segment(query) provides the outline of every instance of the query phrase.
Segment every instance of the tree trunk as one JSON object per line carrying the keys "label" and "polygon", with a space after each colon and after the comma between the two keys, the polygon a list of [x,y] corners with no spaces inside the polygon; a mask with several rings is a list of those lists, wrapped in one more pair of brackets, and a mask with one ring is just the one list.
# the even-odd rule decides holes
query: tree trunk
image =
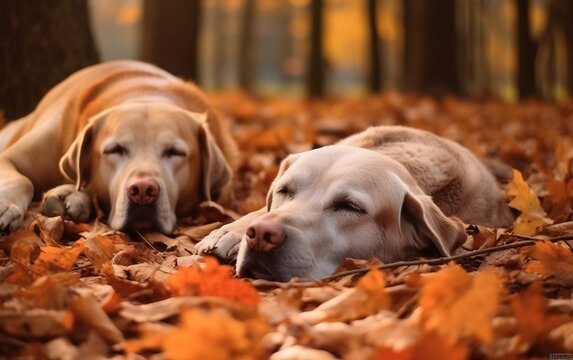
{"label": "tree trunk", "polygon": [[537,50],[537,46],[531,36],[529,18],[529,0],[515,0],[517,11],[517,41],[518,55],[517,78],[519,98],[524,98],[536,95],[535,76],[535,59]]}
{"label": "tree trunk", "polygon": [[152,0],[145,0],[143,16],[143,38],[141,52],[141,58],[158,66],[180,77],[198,82],[199,66],[199,39],[201,24],[201,17],[202,5],[201,0],[170,0],[166,1]]}
{"label": "tree trunk", "polygon": [[379,92],[381,89],[381,82],[382,78],[381,69],[381,51],[380,40],[378,31],[377,16],[378,5],[376,0],[367,0],[367,10],[369,33],[370,46],[369,71],[368,77],[369,88],[371,92]]}
{"label": "tree trunk", "polygon": [[324,5],[323,0],[311,0],[310,7],[310,18],[311,24],[310,43],[307,73],[307,91],[310,98],[322,97],[324,93],[325,64],[323,50],[323,11]]}
{"label": "tree trunk", "polygon": [[560,2],[562,4],[563,8],[562,14],[565,33],[567,57],[567,62],[568,66],[567,71],[567,79],[569,95],[570,98],[573,98],[573,1],[569,0],[564,0]]}
{"label": "tree trunk", "polygon": [[76,70],[98,62],[99,57],[91,31],[88,5],[86,0],[30,1],[15,1],[1,0],[0,5],[0,13],[2,17],[0,24],[0,109],[8,119],[14,119],[25,115],[33,110],[40,99],[48,90]]}
{"label": "tree trunk", "polygon": [[457,67],[456,35],[455,22],[455,0],[405,0],[404,22],[406,31],[405,52],[405,86],[407,91],[424,92],[434,95],[442,95],[446,93],[460,93],[460,82]]}
{"label": "tree trunk", "polygon": [[244,91],[251,92],[253,89],[253,76],[255,48],[253,40],[254,36],[255,24],[256,0],[246,0],[244,6],[240,37],[241,48],[239,50],[239,84]]}

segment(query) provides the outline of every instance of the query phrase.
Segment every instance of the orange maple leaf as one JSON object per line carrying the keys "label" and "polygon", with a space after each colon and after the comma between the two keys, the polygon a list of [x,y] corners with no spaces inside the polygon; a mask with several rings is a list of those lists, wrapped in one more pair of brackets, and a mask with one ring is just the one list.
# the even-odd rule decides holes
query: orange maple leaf
{"label": "orange maple leaf", "polygon": [[141,339],[127,341],[124,345],[125,350],[129,352],[140,352],[144,350],[164,350],[167,358],[187,360],[200,359],[241,359],[246,360],[263,358],[263,349],[261,340],[266,333],[268,328],[265,320],[259,316],[241,320],[235,319],[223,309],[216,309],[209,312],[194,308],[182,310],[180,326],[174,328],[162,328],[147,326],[143,328],[144,332]]}
{"label": "orange maple leaf", "polygon": [[522,213],[515,222],[513,231],[515,234],[529,236],[534,235],[539,227],[547,224],[551,224],[552,220],[548,219],[547,215],[541,206],[539,199],[524,180],[520,171],[513,169],[513,177],[508,186],[507,194],[514,197],[508,205],[518,210]]}
{"label": "orange maple leaf", "polygon": [[[189,309],[182,313],[180,327],[171,332],[162,345],[168,358],[173,359],[256,359],[261,358],[262,353],[261,340],[267,329],[266,323],[263,319],[258,317],[241,321],[233,318],[224,309],[218,309],[207,313],[197,309]],[[189,339],[194,339],[191,347]]]}
{"label": "orange maple leaf", "polygon": [[172,294],[178,296],[194,295],[203,296],[213,296],[226,298],[238,303],[253,305],[258,305],[260,298],[255,288],[248,282],[238,279],[233,278],[233,268],[228,265],[219,265],[216,259],[211,257],[206,257],[203,264],[195,264],[188,268],[180,268],[178,271],[171,275],[168,281],[168,285]]}
{"label": "orange maple leaf", "polygon": [[528,263],[525,268],[526,271],[554,277],[556,281],[566,286],[573,286],[573,253],[569,248],[560,244],[556,244],[546,241],[538,242],[533,246],[525,250],[533,260]]}
{"label": "orange maple leaf", "polygon": [[75,243],[70,249],[58,246],[48,246],[42,247],[40,255],[33,265],[31,270],[35,275],[39,276],[51,273],[70,271],[78,257],[84,248],[82,243]]}
{"label": "orange maple leaf", "polygon": [[547,314],[547,300],[544,295],[541,282],[534,282],[525,291],[511,295],[511,306],[517,321],[517,328],[520,342],[530,347],[541,337],[545,335],[551,330],[567,321],[565,316],[553,315]]}
{"label": "orange maple leaf", "polygon": [[498,308],[502,288],[500,280],[493,271],[481,271],[473,276],[467,273],[459,265],[449,265],[438,272],[425,278],[419,302],[422,312],[423,325],[426,330],[433,331],[455,341],[468,336],[474,336],[484,342],[489,342],[493,340],[492,326],[491,321]]}

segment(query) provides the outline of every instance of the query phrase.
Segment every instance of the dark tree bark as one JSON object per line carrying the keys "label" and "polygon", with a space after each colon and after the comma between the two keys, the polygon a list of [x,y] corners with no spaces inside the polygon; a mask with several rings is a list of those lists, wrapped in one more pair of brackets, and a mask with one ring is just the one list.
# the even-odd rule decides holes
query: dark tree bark
{"label": "dark tree bark", "polygon": [[251,92],[253,89],[253,75],[255,50],[254,41],[253,42],[255,27],[256,0],[246,0],[244,6],[240,37],[240,42],[241,46],[239,50],[239,85],[246,91]]}
{"label": "dark tree bark", "polygon": [[310,19],[311,23],[310,42],[309,54],[307,70],[307,93],[310,98],[320,97],[324,95],[325,65],[323,47],[323,11],[324,5],[323,0],[311,0],[310,7]]}
{"label": "dark tree bark", "polygon": [[520,98],[530,97],[536,95],[535,76],[535,59],[537,51],[537,46],[531,36],[529,18],[529,0],[515,0],[517,11],[517,29],[518,67],[517,71],[518,93]]}
{"label": "dark tree bark", "polygon": [[455,17],[455,0],[405,0],[404,22],[406,31],[405,52],[405,89],[411,91],[429,93],[435,95],[442,95],[446,93],[460,93],[460,83],[457,64]]}
{"label": "dark tree bark", "polygon": [[559,13],[561,14],[565,32],[567,51],[567,60],[568,67],[567,71],[569,96],[573,98],[573,1],[569,0],[563,0],[559,2],[562,7],[562,11]]}
{"label": "dark tree bark", "polygon": [[202,5],[201,0],[170,0],[166,1],[156,0],[145,0],[143,16],[143,36],[141,54],[141,58],[158,66],[176,75],[189,80],[198,81],[199,65],[198,55]]}
{"label": "dark tree bark", "polygon": [[379,92],[381,89],[382,72],[381,67],[381,51],[380,40],[378,30],[377,15],[378,5],[377,0],[367,0],[367,10],[369,33],[370,49],[368,81],[370,92]]}
{"label": "dark tree bark", "polygon": [[49,89],[76,70],[98,62],[99,57],[91,30],[87,0],[29,1],[20,1],[0,0],[0,13],[2,17],[0,24],[0,109],[8,119],[14,119],[25,115],[33,110],[40,99]]}

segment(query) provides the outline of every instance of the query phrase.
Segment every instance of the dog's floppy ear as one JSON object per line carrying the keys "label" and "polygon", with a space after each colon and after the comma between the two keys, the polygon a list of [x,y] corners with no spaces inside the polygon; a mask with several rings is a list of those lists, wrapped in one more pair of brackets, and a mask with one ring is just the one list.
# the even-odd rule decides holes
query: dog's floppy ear
{"label": "dog's floppy ear", "polygon": [[61,173],[69,180],[76,183],[76,188],[79,190],[85,188],[89,182],[90,178],[90,154],[93,142],[95,129],[95,121],[86,126],[76,138],[61,159],[60,158],[59,166]]}
{"label": "dog's floppy ear", "polygon": [[198,122],[198,141],[202,164],[202,185],[203,199],[207,200],[211,200],[218,195],[221,188],[232,178],[232,171],[230,166],[218,145],[208,129],[207,114],[192,113]]}
{"label": "dog's floppy ear", "polygon": [[456,218],[450,218],[445,215],[432,200],[431,197],[424,194],[417,194],[407,191],[405,194],[401,212],[401,230],[403,235],[406,236],[408,241],[420,248],[427,248],[429,244],[433,244],[434,246],[442,256],[450,256],[452,251],[462,244],[467,238],[463,224]]}
{"label": "dog's floppy ear", "polygon": [[266,205],[267,203],[267,211],[270,211],[273,199],[273,191],[277,181],[291,165],[295,160],[299,156],[296,154],[291,154],[281,161],[277,174],[274,179],[271,185],[267,194]]}

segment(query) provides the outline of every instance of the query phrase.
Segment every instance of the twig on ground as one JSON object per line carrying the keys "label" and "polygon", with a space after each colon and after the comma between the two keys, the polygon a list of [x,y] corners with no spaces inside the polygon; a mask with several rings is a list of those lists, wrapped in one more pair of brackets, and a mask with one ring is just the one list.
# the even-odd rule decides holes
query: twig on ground
{"label": "twig on ground", "polygon": [[[562,241],[573,240],[573,235],[566,235],[549,238],[540,238],[516,235],[509,235],[508,237],[522,240],[517,242],[500,245],[489,248],[477,250],[462,254],[447,257],[443,257],[432,259],[425,259],[410,261],[400,261],[392,263],[379,265],[376,268],[383,270],[388,269],[393,269],[401,267],[424,265],[442,265],[454,261],[468,259],[476,256],[493,253],[499,251],[524,247],[534,245],[536,242],[543,241],[557,242]],[[319,281],[330,281],[344,276],[362,274],[366,273],[372,268],[361,268],[341,272],[319,279]]]}

